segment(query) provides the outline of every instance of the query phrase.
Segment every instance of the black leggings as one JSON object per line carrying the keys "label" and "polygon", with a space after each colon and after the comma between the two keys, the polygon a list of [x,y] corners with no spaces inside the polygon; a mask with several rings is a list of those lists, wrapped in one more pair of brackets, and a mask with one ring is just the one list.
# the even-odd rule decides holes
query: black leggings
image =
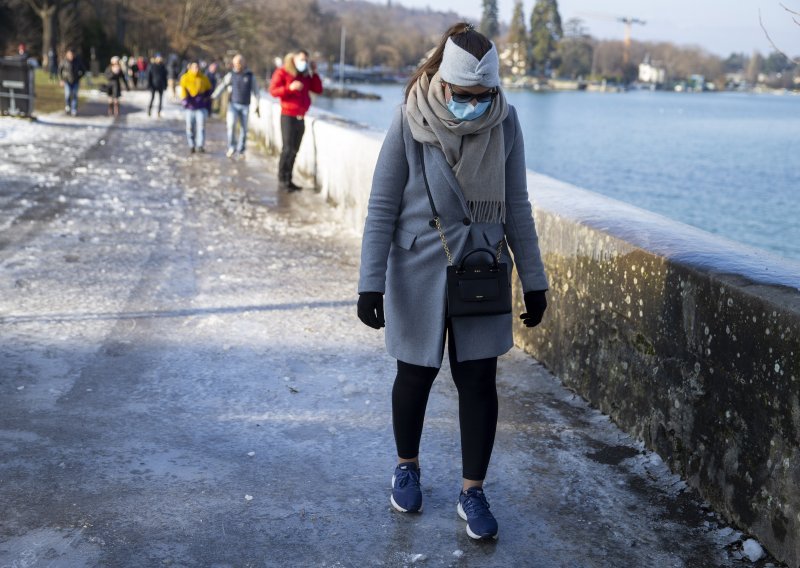
{"label": "black leggings", "polygon": [[[498,413],[496,381],[497,357],[461,362],[457,361],[452,330],[448,324],[447,333],[448,352],[453,379],[458,391],[462,457],[462,472],[465,479],[479,481],[485,479],[494,443]],[[426,406],[431,387],[440,369],[410,364],[397,360],[397,374],[392,393],[393,426],[398,456],[402,459],[412,459],[418,456]]]}
{"label": "black leggings", "polygon": [[148,113],[152,112],[152,109],[156,93],[158,94],[158,105],[157,109],[158,113],[161,113],[162,109],[163,90],[159,90],[151,89],[150,94],[151,92],[150,101],[148,107]]}
{"label": "black leggings", "polygon": [[296,157],[304,134],[305,126],[304,118],[286,115],[281,115],[282,148],[279,163],[279,181],[286,183],[291,182],[293,169]]}

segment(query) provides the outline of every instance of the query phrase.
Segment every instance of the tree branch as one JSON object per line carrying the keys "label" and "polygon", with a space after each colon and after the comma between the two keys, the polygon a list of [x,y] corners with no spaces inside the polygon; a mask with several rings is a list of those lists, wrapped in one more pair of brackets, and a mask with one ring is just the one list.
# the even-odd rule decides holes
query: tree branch
{"label": "tree branch", "polygon": [[[800,16],[800,12],[794,11],[790,9],[782,3],[779,3],[780,6],[785,10],[791,14],[798,16]],[[798,21],[793,19],[792,19],[796,22]]]}
{"label": "tree branch", "polygon": [[759,23],[766,37],[775,51],[776,51],[785,57],[789,61],[790,61],[796,65],[800,65],[800,59],[793,58],[789,56],[774,43],[767,30],[763,23],[760,8],[759,11]]}

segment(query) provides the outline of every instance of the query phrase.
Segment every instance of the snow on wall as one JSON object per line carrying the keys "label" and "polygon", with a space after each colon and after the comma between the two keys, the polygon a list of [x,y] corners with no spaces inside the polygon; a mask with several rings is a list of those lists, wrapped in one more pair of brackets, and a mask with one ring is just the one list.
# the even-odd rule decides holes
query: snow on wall
{"label": "snow on wall", "polygon": [[[306,129],[296,160],[295,171],[312,180],[316,188],[332,206],[341,221],[350,228],[360,234],[363,229],[373,172],[384,134],[366,127],[362,128],[331,115],[312,110],[306,117]],[[268,98],[262,98],[260,119],[251,113],[251,128],[271,152],[279,153],[282,146],[280,127],[280,107]]]}
{"label": "snow on wall", "polygon": [[[718,510],[747,531],[757,536],[778,559],[800,567],[800,392],[800,264],[529,171],[528,179],[540,242],[552,288],[548,293],[549,309],[542,324],[533,331],[519,325],[515,330],[517,344],[543,362],[554,374],[656,451]],[[372,175],[384,134],[313,111],[306,119],[306,134],[298,156],[297,170],[311,179],[347,226],[360,234],[364,225]],[[265,99],[261,119],[253,122],[259,136],[272,151],[280,151],[280,107]],[[514,291],[518,309],[523,308],[519,289]]]}

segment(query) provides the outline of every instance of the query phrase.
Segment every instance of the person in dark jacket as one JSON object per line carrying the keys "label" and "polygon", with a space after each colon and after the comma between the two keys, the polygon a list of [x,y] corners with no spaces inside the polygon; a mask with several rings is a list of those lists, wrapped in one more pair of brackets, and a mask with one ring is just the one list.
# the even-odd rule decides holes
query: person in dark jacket
{"label": "person in dark jacket", "polygon": [[156,93],[158,94],[158,101],[157,116],[161,117],[163,97],[163,93],[167,86],[167,69],[160,54],[156,54],[151,64],[148,68],[146,74],[146,82],[147,86],[150,91],[150,99],[148,107],[148,116],[152,115],[152,109]]}
{"label": "person in dark jacket", "polygon": [[176,90],[181,72],[181,61],[177,54],[173,53],[170,53],[167,60],[168,80],[168,88],[171,98],[173,101],[177,100],[177,92]]}
{"label": "person in dark jacket", "polygon": [[65,112],[69,113],[73,116],[77,115],[78,95],[79,84],[81,79],[85,73],[85,68],[80,58],[76,56],[72,49],[68,49],[65,54],[65,57],[60,66],[58,73],[60,85],[64,88],[65,100]]}
{"label": "person in dark jacket", "polygon": [[48,69],[50,81],[52,83],[59,81],[58,74],[60,67],[57,56],[54,50],[50,49],[48,52]]}
{"label": "person in dark jacket", "polygon": [[281,100],[281,119],[282,149],[280,157],[278,175],[280,188],[290,192],[302,189],[292,182],[292,174],[295,161],[304,133],[305,127],[304,117],[311,104],[311,93],[321,94],[323,89],[321,80],[316,71],[316,65],[313,61],[309,62],[307,52],[303,50],[289,54],[284,58],[284,65],[275,71],[270,81],[270,94]]}
{"label": "person in dark jacket", "polygon": [[122,85],[124,84],[126,90],[130,92],[130,87],[125,74],[122,68],[119,57],[115,56],[111,58],[109,67],[104,74],[108,82],[106,87],[109,100],[109,104],[108,115],[119,116],[119,101],[122,91]]}
{"label": "person in dark jacket", "polygon": [[[229,158],[233,158],[235,154],[244,155],[247,136],[248,115],[252,96],[256,101],[256,113],[259,114],[259,108],[258,104],[259,90],[253,73],[245,67],[245,59],[240,53],[232,58],[232,71],[226,74],[212,94],[212,98],[218,98],[224,91],[228,91],[230,95],[227,108],[227,138],[228,148],[226,154]],[[239,131],[238,140],[235,139],[236,123],[239,123]]]}

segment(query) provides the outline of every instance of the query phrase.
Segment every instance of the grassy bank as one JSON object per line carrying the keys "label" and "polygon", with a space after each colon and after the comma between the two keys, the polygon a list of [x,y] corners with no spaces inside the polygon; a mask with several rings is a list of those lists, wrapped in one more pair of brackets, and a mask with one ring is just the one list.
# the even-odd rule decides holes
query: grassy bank
{"label": "grassy bank", "polygon": [[[48,72],[42,69],[35,69],[35,89],[36,97],[34,105],[35,114],[46,114],[64,109],[64,90],[57,81],[52,81]],[[89,88],[88,80],[85,77],[81,82],[81,89]],[[86,100],[79,89],[79,103]]]}

